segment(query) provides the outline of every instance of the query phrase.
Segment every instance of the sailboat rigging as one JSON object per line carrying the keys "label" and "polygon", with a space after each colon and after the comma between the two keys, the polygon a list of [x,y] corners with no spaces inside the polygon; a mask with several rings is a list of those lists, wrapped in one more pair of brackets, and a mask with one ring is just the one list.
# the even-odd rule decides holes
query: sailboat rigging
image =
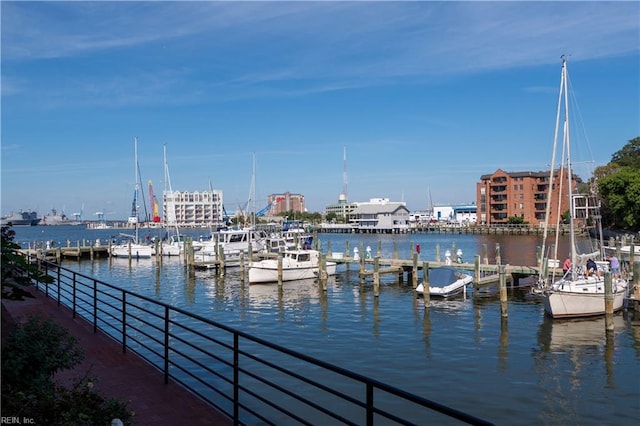
{"label": "sailboat rigging", "polygon": [[134,138],[134,160],[135,180],[134,193],[131,216],[128,219],[128,223],[134,226],[135,232],[135,236],[126,235],[122,235],[130,239],[126,242],[121,244],[116,244],[111,246],[111,256],[118,257],[150,258],[152,254],[152,247],[149,245],[139,243],[139,218],[138,203],[139,179],[138,156],[138,149],[137,138]]}
{"label": "sailboat rigging", "polygon": [[[585,317],[605,314],[605,276],[598,269],[590,270],[586,261],[591,261],[601,255],[599,251],[586,254],[579,254],[576,249],[575,227],[576,203],[577,198],[574,194],[569,123],[568,82],[567,60],[563,55],[560,91],[558,102],[558,112],[556,118],[555,133],[549,185],[549,194],[553,187],[555,168],[555,159],[560,127],[562,127],[562,166],[560,170],[561,181],[564,180],[564,165],[566,160],[566,178],[568,179],[570,242],[570,252],[571,266],[566,274],[559,280],[555,282],[551,282],[541,273],[538,290],[542,295],[545,312],[553,318]],[[621,277],[612,277],[613,307],[614,311],[621,309],[628,289],[628,282]],[[543,263],[550,211],[551,197],[548,197],[547,202],[542,252],[541,250],[540,270],[544,272]],[[600,265],[607,267],[608,263],[601,260]],[[599,222],[600,216],[596,215],[595,219]],[[560,212],[560,200],[557,207]],[[554,255],[557,260],[557,248]]]}

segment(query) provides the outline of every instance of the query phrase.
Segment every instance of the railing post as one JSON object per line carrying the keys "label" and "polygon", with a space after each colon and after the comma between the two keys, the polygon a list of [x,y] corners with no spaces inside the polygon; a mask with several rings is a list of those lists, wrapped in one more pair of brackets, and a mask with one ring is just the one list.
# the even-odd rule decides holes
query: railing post
{"label": "railing post", "polygon": [[169,379],[169,306],[165,304],[165,316],[164,339],[164,383],[168,385]]}
{"label": "railing post", "polygon": [[94,279],[93,282],[93,332],[96,333],[97,331],[97,280]]}
{"label": "railing post", "polygon": [[234,332],[233,372],[233,419],[234,425],[239,425],[239,335]]}
{"label": "railing post", "polygon": [[58,266],[57,273],[57,305],[60,306],[61,302],[61,268],[62,267]]}
{"label": "railing post", "polygon": [[[45,293],[47,300],[49,296],[49,287],[47,283],[44,283],[45,287]],[[47,263],[45,263],[45,275],[47,275],[48,277],[49,271],[49,264]]]}
{"label": "railing post", "polygon": [[127,293],[124,291],[122,291],[122,350],[123,354],[126,353],[126,335],[127,337],[126,330],[126,305],[127,307],[126,297]]}
{"label": "railing post", "polygon": [[76,272],[73,272],[73,277],[72,284],[73,288],[72,295],[72,317],[76,319],[76,287],[77,285]]}
{"label": "railing post", "polygon": [[371,383],[367,383],[366,386],[366,425],[371,426],[374,424],[374,409],[373,386]]}

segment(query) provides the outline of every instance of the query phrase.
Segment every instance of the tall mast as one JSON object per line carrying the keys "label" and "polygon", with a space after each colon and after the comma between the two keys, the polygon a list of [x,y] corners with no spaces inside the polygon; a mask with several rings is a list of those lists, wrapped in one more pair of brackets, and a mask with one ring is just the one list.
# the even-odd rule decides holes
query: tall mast
{"label": "tall mast", "polygon": [[347,198],[348,183],[347,174],[347,165],[346,150],[346,146],[344,146],[343,151],[343,193],[345,197],[346,200]]}
{"label": "tall mast", "polygon": [[[572,182],[571,153],[570,144],[569,119],[568,88],[568,79],[566,63],[566,59],[563,56],[562,71],[564,90],[565,117],[564,128],[564,145],[566,146],[567,160],[568,192],[569,196],[570,240],[571,258],[572,266],[576,264],[574,221],[574,216],[575,212],[574,205]],[[575,268],[572,268],[572,279],[575,279]]]}

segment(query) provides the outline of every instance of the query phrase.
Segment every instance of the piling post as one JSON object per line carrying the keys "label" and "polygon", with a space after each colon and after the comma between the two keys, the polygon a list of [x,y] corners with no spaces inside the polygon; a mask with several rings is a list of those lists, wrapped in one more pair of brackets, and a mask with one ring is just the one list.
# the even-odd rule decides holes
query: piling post
{"label": "piling post", "polygon": [[476,255],[474,259],[474,282],[476,290],[479,288],[478,283],[479,285],[480,279],[480,256]]}
{"label": "piling post", "polygon": [[438,242],[436,245],[436,262],[438,262],[439,263],[441,259],[440,252],[440,245]]}
{"label": "piling post", "polygon": [[327,252],[326,256],[328,257],[332,257],[331,241],[328,240],[327,243]]}
{"label": "piling post", "polygon": [[453,241],[451,247],[452,247],[451,252],[451,256],[452,260],[456,259],[456,245],[455,241]]}
{"label": "piling post", "polygon": [[496,263],[497,265],[501,265],[502,264],[501,260],[500,249],[500,244],[498,243],[496,243],[495,251],[496,257]]}
{"label": "piling post", "polygon": [[488,258],[488,249],[487,244],[483,244],[482,247],[482,254],[483,264],[487,264],[489,263]]}
{"label": "piling post", "polygon": [[412,268],[412,285],[414,289],[417,287],[418,283],[418,256],[415,250],[412,254],[412,259],[413,263]]}
{"label": "piling post", "polygon": [[379,265],[380,258],[379,256],[375,256],[374,261],[373,283],[374,291],[374,297],[378,297],[379,295],[380,280]]}
{"label": "piling post", "polygon": [[635,299],[634,306],[634,311],[640,311],[640,262],[634,262],[632,265],[632,271],[633,269],[632,278],[633,298]]}
{"label": "piling post", "polygon": [[430,295],[429,272],[429,262],[423,262],[423,299],[424,307],[426,308],[430,307]]}
{"label": "piling post", "polygon": [[277,262],[277,275],[278,285],[282,287],[283,279],[283,258],[282,253],[278,253]]}
{"label": "piling post", "polygon": [[349,273],[350,267],[350,263],[348,259],[349,258],[351,257],[349,241],[347,239],[345,242],[345,262],[347,275]]}
{"label": "piling post", "polygon": [[245,254],[243,250],[241,250],[240,253],[240,275],[241,281],[245,282],[245,275],[246,271],[245,264]]}
{"label": "piling post", "polygon": [[381,250],[382,252],[381,248],[382,244],[381,240],[378,240],[377,245],[377,252],[376,256],[380,257],[381,255]]}
{"label": "piling post", "polygon": [[605,325],[606,331],[613,331],[614,329],[613,317],[614,305],[614,299],[612,281],[612,275],[610,271],[605,272],[604,279],[604,285],[605,293],[604,297],[605,307]]}
{"label": "piling post", "polygon": [[321,253],[320,256],[319,280],[322,289],[325,293],[327,290],[327,283],[328,279],[327,266],[326,267],[327,262],[326,257],[325,255]]}
{"label": "piling post", "polygon": [[365,280],[365,269],[366,271],[365,264],[365,258],[364,254],[361,254],[360,257],[360,283],[363,284]]}
{"label": "piling post", "polygon": [[507,318],[508,315],[507,310],[507,298],[506,275],[506,268],[504,265],[500,265],[499,270],[500,295],[501,315],[502,318]]}
{"label": "piling post", "polygon": [[219,276],[224,276],[225,274],[225,263],[224,246],[218,243],[217,248],[218,254],[217,256],[219,265],[218,272]]}

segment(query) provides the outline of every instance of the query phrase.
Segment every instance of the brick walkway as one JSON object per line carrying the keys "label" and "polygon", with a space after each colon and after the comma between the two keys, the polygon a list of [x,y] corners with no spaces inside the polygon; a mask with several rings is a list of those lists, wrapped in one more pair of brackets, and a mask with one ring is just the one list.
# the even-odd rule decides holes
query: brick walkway
{"label": "brick walkway", "polygon": [[36,314],[53,320],[65,328],[75,337],[85,353],[85,360],[73,370],[64,372],[57,378],[63,382],[70,382],[75,377],[84,376],[90,367],[90,376],[97,377],[96,388],[102,396],[117,398],[122,401],[130,401],[129,406],[135,414],[132,420],[134,425],[231,425],[232,421],[188,391],[174,383],[164,384],[162,373],[131,352],[123,353],[120,345],[100,332],[94,334],[91,325],[81,318],[72,319],[72,311],[62,306],[58,307],[57,303],[35,289],[31,292],[37,297],[23,301],[1,300],[6,309],[1,315],[10,317],[3,319],[3,333],[5,320],[16,321],[29,314]]}

